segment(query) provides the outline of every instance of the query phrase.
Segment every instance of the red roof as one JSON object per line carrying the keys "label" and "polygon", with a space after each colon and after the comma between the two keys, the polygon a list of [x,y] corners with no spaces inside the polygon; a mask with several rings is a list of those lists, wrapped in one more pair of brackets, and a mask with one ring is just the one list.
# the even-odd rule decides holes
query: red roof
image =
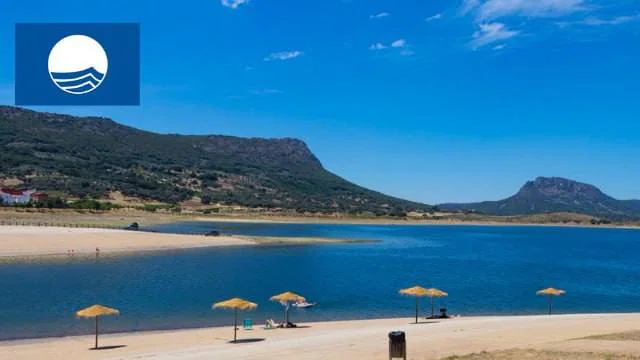
{"label": "red roof", "polygon": [[6,194],[18,196],[24,194],[25,190],[21,190],[12,188],[1,188],[0,191],[1,191]]}

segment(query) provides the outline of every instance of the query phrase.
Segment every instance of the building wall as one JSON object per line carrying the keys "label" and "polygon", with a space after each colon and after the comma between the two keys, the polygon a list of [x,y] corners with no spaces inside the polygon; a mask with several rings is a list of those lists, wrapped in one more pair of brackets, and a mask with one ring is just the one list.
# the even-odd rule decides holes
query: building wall
{"label": "building wall", "polygon": [[31,194],[32,194],[36,191],[34,190],[29,190],[24,192],[20,195],[16,195],[5,193],[1,191],[0,192],[0,198],[2,199],[2,203],[5,204],[9,205],[20,204],[24,204],[29,202],[31,198]]}

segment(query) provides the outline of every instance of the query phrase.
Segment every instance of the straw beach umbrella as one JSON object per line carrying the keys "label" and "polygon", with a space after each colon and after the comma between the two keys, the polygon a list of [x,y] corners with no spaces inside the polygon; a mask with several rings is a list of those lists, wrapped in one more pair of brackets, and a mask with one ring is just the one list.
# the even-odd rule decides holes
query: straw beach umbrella
{"label": "straw beach umbrella", "polygon": [[272,301],[276,301],[282,303],[285,309],[284,312],[285,317],[284,318],[286,327],[289,322],[289,304],[292,302],[299,302],[297,301],[303,302],[307,300],[302,296],[292,292],[284,292],[284,293],[272,296],[270,299]]}
{"label": "straw beach umbrella", "polygon": [[545,288],[547,289],[543,289],[536,292],[537,295],[547,296],[548,298],[548,314],[550,315],[552,311],[552,300],[553,296],[560,296],[565,294],[566,293],[564,290],[553,288]]}
{"label": "straw beach umbrella", "polygon": [[400,294],[405,295],[413,296],[416,298],[415,311],[415,321],[416,325],[418,323],[419,303],[419,297],[429,296],[428,295],[428,289],[424,288],[420,286],[415,286],[410,288],[402,289],[399,292]]}
{"label": "straw beach umbrella", "polygon": [[233,342],[235,343],[237,340],[238,313],[238,310],[252,310],[257,308],[257,304],[248,301],[240,298],[234,298],[213,304],[212,309],[234,309],[234,338]]}
{"label": "straw beach umbrella", "polygon": [[79,311],[75,313],[77,317],[86,318],[95,318],[95,345],[94,349],[98,349],[99,318],[101,316],[116,315],[120,314],[119,310],[110,308],[100,305],[94,305]]}
{"label": "straw beach umbrella", "polygon": [[445,292],[439,289],[433,288],[429,288],[431,289],[427,289],[427,296],[430,297],[431,301],[431,317],[433,318],[435,314],[434,311],[434,298],[439,298],[448,296],[448,293]]}

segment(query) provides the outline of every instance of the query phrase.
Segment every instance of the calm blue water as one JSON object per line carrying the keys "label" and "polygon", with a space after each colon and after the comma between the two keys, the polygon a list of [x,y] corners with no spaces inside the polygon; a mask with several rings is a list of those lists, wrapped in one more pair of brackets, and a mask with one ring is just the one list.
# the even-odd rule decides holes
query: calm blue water
{"label": "calm blue water", "polygon": [[291,289],[320,304],[317,308],[292,311],[292,320],[308,321],[403,316],[412,317],[414,300],[396,294],[399,288],[417,285],[441,287],[451,295],[444,301],[451,313],[466,315],[543,313],[546,309],[546,299],[535,296],[536,289],[551,286],[567,289],[567,295],[554,302],[556,312],[617,312],[640,311],[640,230],[534,227],[330,225],[298,224],[186,223],[154,227],[159,231],[194,233],[217,229],[237,234],[280,236],[310,236],[382,240],[382,243],[302,246],[265,246],[188,250],[91,260],[68,260],[54,263],[0,264],[0,339],[91,333],[92,321],[74,319],[74,311],[96,302],[119,308],[123,314],[119,317],[104,319],[104,330],[123,331],[207,326],[229,324],[231,313],[209,309],[213,302],[237,296],[259,303],[258,310],[245,314],[261,324],[267,318],[281,319],[281,305],[267,301],[271,295]]}

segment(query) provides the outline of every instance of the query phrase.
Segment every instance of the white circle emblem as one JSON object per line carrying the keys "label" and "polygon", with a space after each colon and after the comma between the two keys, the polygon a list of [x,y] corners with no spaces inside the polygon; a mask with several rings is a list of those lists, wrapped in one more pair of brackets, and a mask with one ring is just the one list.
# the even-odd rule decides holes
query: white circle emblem
{"label": "white circle emblem", "polygon": [[64,38],[57,42],[50,52],[48,60],[48,68],[51,79],[57,87],[67,93],[78,95],[89,93],[99,87],[106,77],[108,68],[108,58],[106,53],[102,46],[95,40],[89,36],[81,35],[72,35]]}

